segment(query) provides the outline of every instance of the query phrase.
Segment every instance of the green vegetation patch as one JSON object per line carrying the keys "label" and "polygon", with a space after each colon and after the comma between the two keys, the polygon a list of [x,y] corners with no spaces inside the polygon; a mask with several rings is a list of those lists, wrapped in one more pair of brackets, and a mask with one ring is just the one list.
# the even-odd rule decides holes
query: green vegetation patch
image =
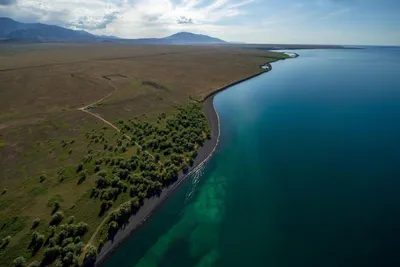
{"label": "green vegetation patch", "polygon": [[28,217],[19,217],[15,216],[17,217],[8,218],[0,221],[0,238],[4,238],[8,236],[13,236],[23,229],[27,223],[28,219]]}
{"label": "green vegetation patch", "polygon": [[[192,103],[184,106],[177,106],[173,115],[168,116],[164,113],[158,115],[157,122],[152,123],[136,118],[127,121],[117,120],[116,124],[121,130],[120,134],[107,127],[90,131],[83,134],[87,144],[80,141],[79,149],[87,152],[76,165],[64,165],[52,170],[43,170],[22,182],[29,196],[38,200],[33,212],[23,207],[24,213],[28,213],[30,217],[11,217],[2,221],[1,236],[4,240],[4,248],[0,253],[0,265],[9,265],[14,261],[30,263],[35,260],[44,265],[54,265],[71,266],[95,259],[97,249],[115,234],[142,205],[145,199],[161,194],[161,189],[177,181],[179,171],[187,172],[197,155],[197,150],[210,136],[210,130],[201,105]],[[67,152],[76,142],[71,139],[64,138],[61,142],[51,141],[47,144]],[[68,162],[73,153],[63,153]],[[6,205],[7,199],[2,199],[2,206]]]}

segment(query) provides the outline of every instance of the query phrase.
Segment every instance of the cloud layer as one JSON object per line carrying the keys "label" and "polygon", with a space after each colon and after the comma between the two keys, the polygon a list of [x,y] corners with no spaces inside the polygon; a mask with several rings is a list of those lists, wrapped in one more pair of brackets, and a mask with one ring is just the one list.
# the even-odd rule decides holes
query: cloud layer
{"label": "cloud layer", "polygon": [[0,16],[10,17],[25,22],[40,22],[58,25],[75,29],[87,30],[97,33],[118,35],[124,37],[150,37],[182,29],[186,30],[190,25],[195,30],[206,30],[222,20],[243,14],[240,8],[251,3],[255,0],[182,0],[178,2],[171,0],[88,0],[77,2],[69,0],[0,0]]}

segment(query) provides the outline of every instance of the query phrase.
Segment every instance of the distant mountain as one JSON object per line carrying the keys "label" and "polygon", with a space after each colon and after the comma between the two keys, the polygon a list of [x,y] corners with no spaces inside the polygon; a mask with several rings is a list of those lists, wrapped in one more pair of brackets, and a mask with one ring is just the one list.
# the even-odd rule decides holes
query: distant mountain
{"label": "distant mountain", "polygon": [[77,31],[57,26],[44,24],[40,23],[21,23],[8,18],[0,18],[0,38],[5,39],[20,40],[33,42],[70,41],[96,41],[96,36],[84,31]]}
{"label": "distant mountain", "polygon": [[32,41],[36,42],[67,41],[85,41],[83,42],[91,41],[95,41],[96,37],[95,36],[83,31],[76,31],[56,26],[45,25],[41,25],[41,27],[24,29],[13,31],[7,35],[7,39],[21,40]]}
{"label": "distant mountain", "polygon": [[196,44],[207,43],[211,44],[226,43],[226,42],[220,39],[200,34],[195,34],[188,32],[180,32],[164,38],[161,39],[166,42],[179,44],[183,43],[190,44]]}
{"label": "distant mountain", "polygon": [[20,23],[8,18],[0,18],[0,38],[6,38],[8,34],[12,32],[13,31],[22,29],[26,28],[24,24],[22,23]]}
{"label": "distant mountain", "polygon": [[110,42],[119,43],[145,44],[167,44],[171,45],[178,44],[176,45],[183,44],[221,44],[226,42],[220,39],[208,36],[207,35],[195,34],[187,32],[181,32],[162,38],[151,38],[129,39],[123,39],[113,40]]}
{"label": "distant mountain", "polygon": [[131,39],[123,39],[113,36],[99,35],[101,36],[94,35],[87,32],[68,29],[58,26],[39,23],[23,23],[15,21],[9,18],[0,18],[0,39],[10,41],[37,42],[98,42],[119,43],[142,44],[215,44],[226,43],[223,40],[205,35],[189,33],[190,32],[180,32],[164,38],[153,38]]}
{"label": "distant mountain", "polygon": [[97,37],[109,39],[122,39],[118,37],[117,36],[109,35],[97,35]]}

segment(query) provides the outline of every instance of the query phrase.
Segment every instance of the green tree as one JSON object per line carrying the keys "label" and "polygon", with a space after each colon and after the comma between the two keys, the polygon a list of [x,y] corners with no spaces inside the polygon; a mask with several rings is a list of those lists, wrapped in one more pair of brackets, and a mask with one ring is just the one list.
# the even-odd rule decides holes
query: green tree
{"label": "green tree", "polygon": [[119,227],[118,223],[115,221],[111,221],[108,226],[109,226],[108,228],[108,232],[111,234],[116,233],[114,232],[118,231]]}
{"label": "green tree", "polygon": [[21,257],[17,257],[13,262],[14,266],[17,267],[23,267],[26,261],[24,257],[20,256]]}
{"label": "green tree", "polygon": [[1,248],[4,248],[8,246],[11,241],[11,236],[6,236],[8,237],[3,238],[1,244]]}
{"label": "green tree", "polygon": [[46,266],[46,264],[48,265],[55,261],[58,256],[59,256],[61,252],[61,248],[59,246],[55,246],[50,248],[45,249],[42,264]]}
{"label": "green tree", "polygon": [[94,168],[94,172],[99,172],[101,168],[100,165],[96,165]]}
{"label": "green tree", "polygon": [[39,267],[40,265],[41,264],[37,261],[35,261],[31,262],[28,266],[29,267]]}
{"label": "green tree", "polygon": [[70,216],[67,221],[68,224],[73,224],[75,219],[75,217],[74,216]]}
{"label": "green tree", "polygon": [[56,232],[56,226],[49,226],[46,232],[47,232],[48,238],[50,238],[54,237],[54,236]]}
{"label": "green tree", "polygon": [[74,254],[73,252],[67,252],[62,259],[63,266],[73,267],[74,266],[78,266],[78,260]]}
{"label": "green tree", "polygon": [[56,200],[53,204],[52,213],[53,214],[58,211],[60,207],[60,203],[57,201]]}
{"label": "green tree", "polygon": [[42,246],[44,242],[44,236],[35,231],[34,231],[31,236],[31,239],[30,246],[33,250],[34,253],[36,253]]}
{"label": "green tree", "polygon": [[41,174],[39,178],[40,183],[42,183],[46,180],[47,176],[45,174]]}
{"label": "green tree", "polygon": [[83,169],[83,164],[81,163],[79,163],[76,170],[77,173],[82,171]]}
{"label": "green tree", "polygon": [[40,223],[40,218],[37,218],[33,221],[31,229],[36,229]]}
{"label": "green tree", "polygon": [[64,216],[63,212],[59,211],[55,213],[54,213],[49,223],[51,225],[56,225],[60,224],[64,217]]}
{"label": "green tree", "polygon": [[87,170],[83,170],[85,171],[81,171],[78,176],[79,178],[78,180],[78,184],[81,184],[86,180],[87,176]]}
{"label": "green tree", "polygon": [[83,222],[79,222],[76,226],[75,235],[77,236],[81,236],[85,235],[88,230],[88,224],[87,224]]}
{"label": "green tree", "polygon": [[97,175],[97,176],[105,178],[107,175],[107,171],[103,170],[102,170],[98,172]]}
{"label": "green tree", "polygon": [[97,256],[97,251],[96,247],[95,247],[91,245],[89,245],[86,250],[86,253],[84,259],[86,264],[87,263],[91,263],[95,261]]}

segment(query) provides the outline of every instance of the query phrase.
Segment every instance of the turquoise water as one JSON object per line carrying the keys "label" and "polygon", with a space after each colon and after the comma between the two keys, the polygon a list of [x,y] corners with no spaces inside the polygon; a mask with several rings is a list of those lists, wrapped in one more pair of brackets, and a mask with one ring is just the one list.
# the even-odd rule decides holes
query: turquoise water
{"label": "turquoise water", "polygon": [[104,266],[176,267],[235,266],[270,266],[274,267],[303,266],[400,266],[400,49],[370,49],[363,50],[300,51],[300,58],[275,63],[273,71],[231,88],[217,95],[214,104],[221,120],[221,137],[218,151],[201,171],[186,181],[145,224],[105,262]]}

